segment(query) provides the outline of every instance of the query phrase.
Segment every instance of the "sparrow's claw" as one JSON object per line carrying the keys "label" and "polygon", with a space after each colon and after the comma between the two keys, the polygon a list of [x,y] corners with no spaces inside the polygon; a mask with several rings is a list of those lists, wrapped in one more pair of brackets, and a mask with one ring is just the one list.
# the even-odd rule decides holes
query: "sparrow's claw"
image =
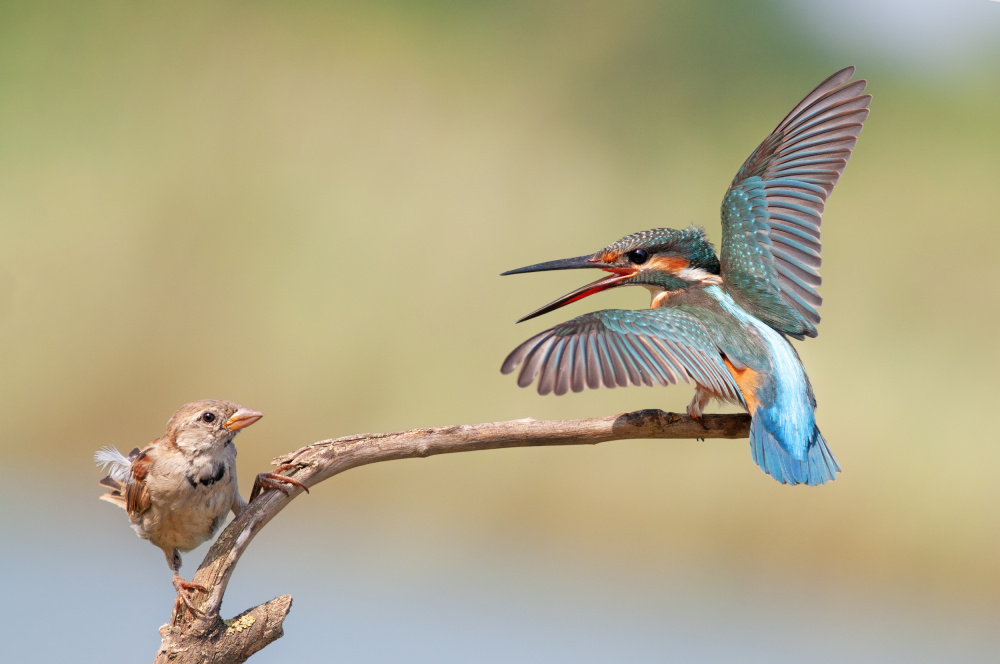
{"label": "sparrow's claw", "polygon": [[178,593],[178,600],[182,601],[187,608],[194,614],[198,616],[204,616],[204,612],[195,607],[190,598],[187,591],[194,590],[207,593],[208,589],[204,586],[186,581],[175,572],[173,578],[173,584]]}
{"label": "sparrow's claw", "polygon": [[284,471],[299,467],[294,464],[285,464],[275,469],[275,471],[262,473],[258,474],[253,488],[250,495],[251,502],[262,492],[269,489],[276,489],[281,491],[288,495],[290,494],[290,489],[287,485],[292,484],[300,487],[308,493],[309,490],[307,486],[294,478],[278,474]]}

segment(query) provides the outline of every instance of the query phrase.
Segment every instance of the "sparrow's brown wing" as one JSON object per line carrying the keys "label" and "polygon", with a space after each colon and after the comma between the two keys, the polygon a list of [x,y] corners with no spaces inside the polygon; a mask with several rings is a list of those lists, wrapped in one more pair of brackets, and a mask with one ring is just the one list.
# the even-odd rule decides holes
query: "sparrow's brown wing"
{"label": "sparrow's brown wing", "polygon": [[150,496],[146,485],[146,481],[152,462],[147,452],[148,448],[136,456],[132,463],[130,479],[124,484],[125,507],[131,518],[140,515],[150,508]]}

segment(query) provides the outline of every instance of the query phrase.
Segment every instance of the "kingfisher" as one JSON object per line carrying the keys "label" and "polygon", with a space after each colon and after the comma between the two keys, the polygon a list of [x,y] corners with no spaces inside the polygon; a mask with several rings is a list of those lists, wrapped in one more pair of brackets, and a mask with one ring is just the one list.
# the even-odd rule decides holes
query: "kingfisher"
{"label": "kingfisher", "polygon": [[822,485],[842,470],[815,423],[816,399],[802,363],[789,338],[816,337],[820,314],[821,219],[827,200],[847,164],[869,112],[871,95],[865,94],[866,80],[851,81],[856,68],[848,66],[826,79],[800,101],[754,151],[737,172],[723,199],[721,211],[722,238],[719,256],[701,228],[658,228],[627,235],[593,254],[529,265],[503,274],[589,268],[611,273],[522,317],[518,324],[601,291],[628,285],[644,286],[652,296],[649,310],[604,310],[585,314],[532,336],[509,354],[500,370],[506,375],[520,368],[517,385],[527,388],[536,378],[540,395],[615,386],[694,383],[696,392],[686,412],[698,422],[711,398],[738,405],[751,414],[750,443],[752,458],[767,475],[784,484]]}

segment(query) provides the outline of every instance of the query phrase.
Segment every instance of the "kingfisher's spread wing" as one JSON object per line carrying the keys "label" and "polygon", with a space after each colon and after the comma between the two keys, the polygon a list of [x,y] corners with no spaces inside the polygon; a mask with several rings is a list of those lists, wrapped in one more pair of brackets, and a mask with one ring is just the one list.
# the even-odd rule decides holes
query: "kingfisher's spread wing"
{"label": "kingfisher's spread wing", "polygon": [[750,156],[738,172],[724,198],[722,208],[721,274],[727,289],[753,313],[773,327],[794,337],[815,336],[822,299],[817,291],[821,261],[820,223],[825,204],[846,165],[868,114],[871,95],[864,95],[866,80],[849,82],[855,67],[848,67],[829,77],[800,102]]}
{"label": "kingfisher's spread wing", "polygon": [[646,310],[606,310],[588,313],[560,324],[527,340],[510,353],[502,365],[501,372],[507,375],[521,366],[517,384],[525,388],[538,376],[539,394],[577,392],[589,388],[660,384],[665,385],[693,379],[721,397],[742,404],[743,400],[739,390],[708,330],[698,318],[682,310],[667,308]]}

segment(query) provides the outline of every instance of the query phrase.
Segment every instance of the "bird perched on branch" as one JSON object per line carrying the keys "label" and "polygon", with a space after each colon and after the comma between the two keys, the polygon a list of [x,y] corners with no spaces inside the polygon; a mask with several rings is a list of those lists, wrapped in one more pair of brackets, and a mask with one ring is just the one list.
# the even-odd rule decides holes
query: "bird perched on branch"
{"label": "bird perched on branch", "polygon": [[851,82],[853,66],[833,74],[797,104],[741,166],[722,200],[722,247],[718,258],[703,230],[693,226],[683,230],[659,228],[626,236],[593,254],[532,265],[502,274],[585,268],[599,269],[612,273],[543,307],[519,320],[528,320],[603,290],[626,285],[643,285],[652,294],[651,310],[605,310],[585,314],[538,334],[520,345],[506,358],[501,370],[505,375],[521,367],[517,383],[525,388],[537,377],[539,394],[574,392],[589,388],[695,382],[696,392],[687,412],[698,420],[711,397],[739,405],[751,414],[750,446],[753,458],[763,471],[782,483],[816,485],[832,480],[841,469],[815,423],[815,398],[804,368],[789,339],[817,335],[821,255],[820,224],[827,199],[847,164],[869,111],[864,79]]}
{"label": "bird perched on branch", "polygon": [[[250,504],[239,495],[236,473],[236,449],[232,441],[238,432],[260,419],[264,414],[228,401],[202,400],[183,405],[168,421],[165,434],[140,451],[137,447],[126,457],[114,447],[105,447],[94,455],[98,465],[109,469],[109,474],[99,482],[112,490],[99,498],[126,508],[135,533],[162,549],[173,572],[173,584],[180,598],[193,613],[200,614],[187,594],[188,590],[208,591],[203,587],[180,578],[181,554],[195,548],[213,536],[230,510],[237,518]],[[257,477],[250,498],[251,502],[262,490],[275,488],[288,493],[288,483],[309,490],[298,480],[278,474],[295,466],[281,466],[274,472],[261,473]]]}

